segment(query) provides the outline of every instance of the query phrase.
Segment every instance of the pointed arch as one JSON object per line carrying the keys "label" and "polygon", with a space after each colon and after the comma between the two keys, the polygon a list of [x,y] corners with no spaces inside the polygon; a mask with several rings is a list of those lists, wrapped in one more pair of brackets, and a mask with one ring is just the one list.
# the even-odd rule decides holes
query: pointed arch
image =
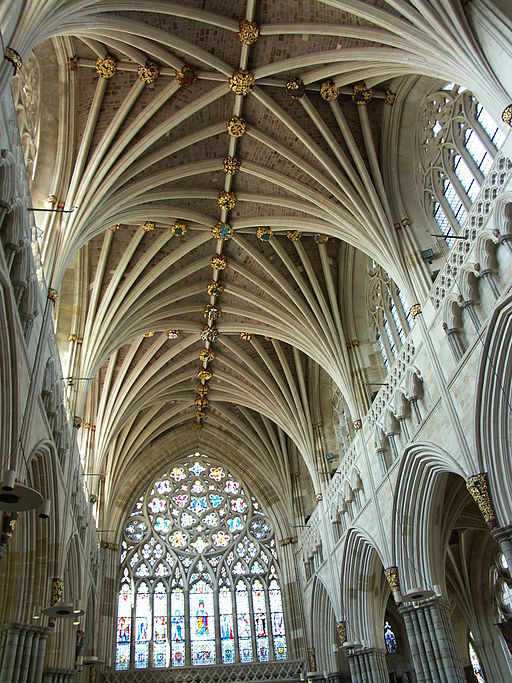
{"label": "pointed arch", "polygon": [[476,467],[474,473],[487,472],[493,501],[500,526],[509,524],[512,519],[512,502],[510,496],[510,481],[512,481],[512,463],[510,457],[512,438],[511,422],[512,418],[511,398],[512,394],[512,363],[510,363],[510,350],[512,342],[512,296],[508,295],[496,306],[489,322],[483,346],[476,384],[474,410]]}
{"label": "pointed arch", "polygon": [[386,605],[390,591],[383,572],[383,556],[375,541],[367,531],[356,527],[351,527],[346,535],[342,551],[342,563],[341,591],[343,598],[343,609],[347,625],[347,636],[349,640],[354,640],[365,647],[384,647],[383,628]]}
{"label": "pointed arch", "polygon": [[428,442],[417,442],[405,449],[397,475],[398,486],[394,496],[392,518],[393,564],[399,567],[401,591],[405,592],[413,587],[430,588],[436,583],[444,565],[443,549],[436,544],[434,530],[436,505],[440,505],[438,481],[443,473],[453,473],[465,479],[468,475],[454,457],[436,445]]}

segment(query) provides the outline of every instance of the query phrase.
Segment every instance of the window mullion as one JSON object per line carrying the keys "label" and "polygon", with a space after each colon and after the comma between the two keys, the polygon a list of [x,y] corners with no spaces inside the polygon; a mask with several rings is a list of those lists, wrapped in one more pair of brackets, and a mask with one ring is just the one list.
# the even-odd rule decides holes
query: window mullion
{"label": "window mullion", "polygon": [[185,650],[185,666],[191,666],[191,629],[192,625],[190,619],[189,587],[187,586],[184,590],[184,610]]}
{"label": "window mullion", "polygon": [[240,650],[239,646],[238,623],[238,617],[236,601],[236,585],[231,590],[232,614],[234,645],[234,663],[240,663]]}
{"label": "window mullion", "polygon": [[252,582],[249,582],[248,587],[249,614],[250,620],[249,618],[251,633],[251,639],[253,651],[253,662],[258,662],[258,656],[256,638],[256,631],[254,621],[254,610],[253,603],[252,586]]}
{"label": "window mullion", "polygon": [[409,329],[409,324],[407,320],[406,314],[404,310],[402,302],[396,290],[396,286],[393,282],[390,288],[391,290],[390,295],[402,327],[404,334],[406,335]]}
{"label": "window mullion", "polygon": [[476,181],[481,185],[484,181],[485,177],[482,172],[478,167],[473,158],[465,146],[459,150],[460,155],[463,159],[467,165]]}
{"label": "window mullion", "polygon": [[272,626],[272,616],[270,608],[270,604],[268,590],[268,584],[264,591],[265,598],[266,616],[267,630],[269,641],[269,660],[276,660],[275,653],[274,642]]}
{"label": "window mullion", "polygon": [[498,152],[497,148],[494,145],[489,136],[485,130],[476,117],[474,119],[473,116],[470,122],[469,122],[474,131],[493,159],[495,158]]}
{"label": "window mullion", "polygon": [[454,169],[451,169],[450,172],[449,177],[456,192],[466,211],[468,211],[471,209],[472,203],[470,199],[460,181],[456,174]]}
{"label": "window mullion", "polygon": [[459,234],[460,229],[461,227],[456,218],[451,207],[445,198],[444,194],[440,194],[437,198],[442,207],[447,218],[451,226],[452,230],[455,235]]}

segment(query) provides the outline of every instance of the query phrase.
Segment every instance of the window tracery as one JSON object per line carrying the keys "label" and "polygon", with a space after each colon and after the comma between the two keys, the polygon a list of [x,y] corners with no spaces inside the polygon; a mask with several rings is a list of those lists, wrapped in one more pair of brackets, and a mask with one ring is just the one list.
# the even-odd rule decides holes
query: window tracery
{"label": "window tracery", "polygon": [[404,297],[400,290],[389,274],[373,261],[368,261],[368,268],[367,308],[370,316],[370,327],[373,331],[373,342],[377,344],[385,370],[388,371],[403,343],[410,329],[409,315]]}
{"label": "window tracery", "polygon": [[262,507],[243,482],[225,468],[210,462],[197,453],[187,461],[166,471],[156,479],[136,503],[126,522],[120,560],[122,572],[118,601],[116,669],[178,667],[287,659],[287,648],[276,544],[272,529]]}
{"label": "window tracery", "polygon": [[[450,82],[426,98],[424,102],[423,117],[424,124],[420,131],[419,145],[421,162],[423,167],[424,207],[427,215],[433,216],[442,236],[457,235],[474,201],[499,149],[505,140],[505,136],[482,105],[463,87]],[[451,246],[454,240],[446,239],[447,246]]]}

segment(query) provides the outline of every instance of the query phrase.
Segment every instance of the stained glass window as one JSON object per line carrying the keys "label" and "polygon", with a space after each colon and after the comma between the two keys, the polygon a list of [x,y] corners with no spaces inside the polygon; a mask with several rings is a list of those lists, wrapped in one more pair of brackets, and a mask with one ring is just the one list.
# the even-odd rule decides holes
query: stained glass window
{"label": "stained glass window", "polygon": [[398,647],[395,635],[390,623],[386,620],[384,627],[384,635],[387,652],[389,654],[396,654],[398,651]]}
{"label": "stained glass window", "polygon": [[[468,647],[470,660],[473,670],[474,675],[477,683],[485,683],[485,679],[484,677],[482,668],[476,652],[470,639]],[[470,632],[470,638],[471,640],[472,635]]]}
{"label": "stained glass window", "polygon": [[153,664],[155,668],[168,667],[169,650],[167,634],[168,626],[167,590],[163,582],[158,582],[154,590],[153,597],[153,617],[154,621],[153,640]]}
{"label": "stained glass window", "polygon": [[126,522],[121,551],[122,578],[119,592],[116,640],[116,669],[181,667],[286,659],[287,651],[283,606],[278,574],[278,555],[272,528],[263,508],[241,480],[223,466],[210,462],[197,452],[184,462],[160,474],[147,490],[137,501]]}
{"label": "stained glass window", "polygon": [[116,669],[121,670],[129,669],[130,659],[131,626],[132,610],[132,596],[131,583],[129,579],[128,570],[125,568],[118,599],[118,605],[116,661]]}
{"label": "stained glass window", "polygon": [[151,620],[150,594],[148,585],[143,581],[137,589],[136,606],[136,622],[135,645],[135,668],[147,668],[149,660],[149,643],[151,636]]}

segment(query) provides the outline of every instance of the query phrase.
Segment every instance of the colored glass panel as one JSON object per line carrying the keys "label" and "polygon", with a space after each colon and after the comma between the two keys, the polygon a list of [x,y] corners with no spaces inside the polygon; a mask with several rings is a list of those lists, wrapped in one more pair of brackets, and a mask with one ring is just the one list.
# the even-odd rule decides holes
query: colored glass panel
{"label": "colored glass panel", "polygon": [[[190,663],[194,666],[216,663],[216,650],[219,646],[223,664],[287,658],[282,603],[276,568],[270,561],[277,561],[275,538],[260,505],[228,471],[205,461],[193,460],[161,475],[136,503],[126,522],[121,565],[125,567],[119,597],[116,638],[116,669],[185,667],[186,647],[190,653]],[[241,581],[234,590],[232,582],[237,575],[255,579],[250,586]],[[135,602],[130,588],[133,577],[145,579],[137,588]],[[218,588],[213,589],[212,570],[219,576]],[[270,649],[270,628],[274,639],[274,653]],[[271,583],[269,594],[260,578]],[[266,612],[270,600],[273,611]]]}
{"label": "colored glass panel", "polygon": [[384,636],[387,650],[388,654],[396,654],[398,651],[398,647],[395,635],[391,626],[387,620],[384,626]]}

